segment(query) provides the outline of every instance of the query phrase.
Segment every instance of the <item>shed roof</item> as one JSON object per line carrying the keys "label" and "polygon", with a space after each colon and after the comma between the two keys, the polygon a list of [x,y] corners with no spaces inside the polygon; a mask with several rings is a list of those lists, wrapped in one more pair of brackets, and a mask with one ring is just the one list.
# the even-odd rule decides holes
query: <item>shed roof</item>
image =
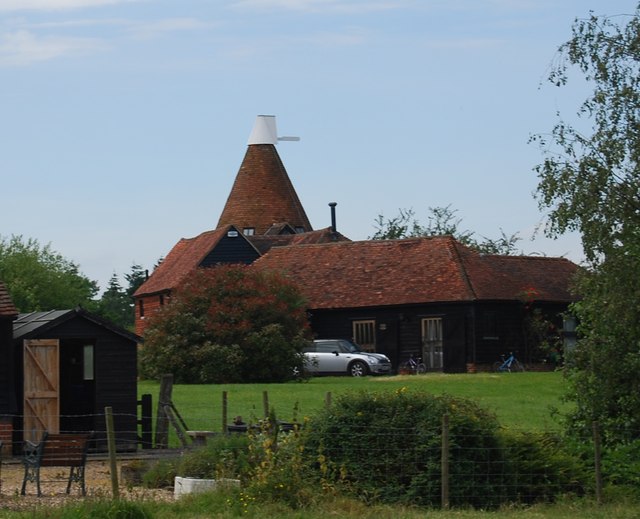
{"label": "shed roof", "polygon": [[65,322],[73,318],[78,316],[91,321],[133,342],[141,342],[140,337],[104,319],[81,308],[46,311],[42,312],[35,312],[19,314],[18,318],[13,322],[13,340],[29,339],[39,337]]}
{"label": "shed roof", "polygon": [[17,311],[6,287],[2,281],[0,281],[0,317],[14,317],[18,315],[18,311]]}
{"label": "shed roof", "polygon": [[343,242],[330,244],[275,247],[253,264],[256,268],[286,271],[301,287],[312,309],[348,308],[416,304],[434,302],[453,302],[483,300],[520,300],[525,292],[537,294],[536,300],[567,302],[573,300],[568,289],[570,278],[577,269],[576,265],[563,258],[484,256],[464,246],[449,236],[394,240]]}

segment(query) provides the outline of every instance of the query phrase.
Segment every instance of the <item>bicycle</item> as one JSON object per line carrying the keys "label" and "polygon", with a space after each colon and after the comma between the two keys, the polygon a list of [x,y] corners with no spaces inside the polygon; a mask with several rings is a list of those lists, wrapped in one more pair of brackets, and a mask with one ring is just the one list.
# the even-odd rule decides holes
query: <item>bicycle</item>
{"label": "bicycle", "polygon": [[506,360],[504,355],[500,355],[502,360],[494,363],[493,367],[495,372],[510,372],[515,371],[520,372],[524,372],[525,368],[523,364],[517,359],[513,353],[510,353]]}
{"label": "bicycle", "polygon": [[403,363],[402,367],[411,371],[415,374],[422,374],[426,373],[427,369],[425,364],[423,363],[421,358],[419,356],[416,360],[412,354],[409,359],[404,363]]}

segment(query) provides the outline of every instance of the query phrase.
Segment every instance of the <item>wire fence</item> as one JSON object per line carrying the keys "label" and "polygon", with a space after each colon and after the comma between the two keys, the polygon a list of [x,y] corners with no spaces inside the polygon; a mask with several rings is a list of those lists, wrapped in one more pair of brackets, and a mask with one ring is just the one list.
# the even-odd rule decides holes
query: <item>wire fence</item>
{"label": "wire fence", "polygon": [[[318,461],[318,469],[325,475],[332,475],[334,484],[356,489],[361,496],[370,493],[372,499],[397,495],[414,504],[437,505],[443,507],[463,505],[486,507],[506,502],[531,503],[567,493],[593,495],[601,501],[604,483],[626,481],[620,474],[634,474],[640,467],[637,457],[602,447],[602,433],[597,423],[593,424],[592,435],[579,449],[557,429],[534,433],[500,428],[500,440],[493,431],[477,434],[451,424],[448,415],[443,415],[440,427],[427,430],[410,425],[355,429],[337,427],[331,431],[331,439],[309,450],[311,456],[321,456],[326,466]],[[185,449],[205,444],[212,437],[241,432],[261,431],[269,409],[268,397],[264,394],[262,410],[255,409],[240,425],[234,422],[235,416],[223,397],[217,420],[213,419],[211,407],[195,405],[179,410],[170,400],[153,403],[149,395],[138,401],[138,414],[113,412],[116,451],[120,452],[157,451],[169,448]],[[90,424],[86,430],[93,432],[91,453],[107,452],[107,438],[104,414],[60,415],[59,422]],[[26,436],[45,432],[15,428],[9,434],[0,428],[0,435],[5,455],[21,456]],[[287,421],[277,421],[276,428],[286,432],[306,427],[294,414]],[[2,415],[0,423],[33,423],[23,415]],[[331,406],[330,393],[325,404]]]}

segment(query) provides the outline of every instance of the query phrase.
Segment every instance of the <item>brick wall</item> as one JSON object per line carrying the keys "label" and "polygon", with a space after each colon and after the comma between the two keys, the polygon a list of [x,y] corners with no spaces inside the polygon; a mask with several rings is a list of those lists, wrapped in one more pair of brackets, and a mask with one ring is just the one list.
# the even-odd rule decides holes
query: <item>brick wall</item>
{"label": "brick wall", "polygon": [[[139,298],[136,299],[135,304],[135,333],[140,336],[143,336],[146,327],[147,321],[150,317],[156,311],[164,304],[168,301],[168,295],[163,295],[161,300],[161,295],[153,295]],[[141,316],[141,303],[144,310],[144,316]]]}
{"label": "brick wall", "polygon": [[0,440],[3,443],[2,452],[3,455],[10,455],[12,448],[12,442],[13,424],[10,422],[0,422]]}

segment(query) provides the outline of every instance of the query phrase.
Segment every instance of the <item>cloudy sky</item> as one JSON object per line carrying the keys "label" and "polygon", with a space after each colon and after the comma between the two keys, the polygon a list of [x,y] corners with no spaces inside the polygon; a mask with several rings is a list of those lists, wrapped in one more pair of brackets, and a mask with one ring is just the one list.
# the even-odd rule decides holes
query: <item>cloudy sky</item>
{"label": "cloudy sky", "polygon": [[617,15],[634,12],[635,2],[627,0],[0,0],[0,236],[20,235],[41,241],[79,265],[82,273],[104,285],[114,272],[122,276],[135,263],[149,268],[179,240],[214,228],[241,162],[256,114],[276,115],[279,134],[300,136],[301,141],[278,143],[278,150],[314,228],[330,225],[329,202],[337,201],[338,229],[352,239],[365,239],[373,234],[376,215],[395,216],[400,208],[412,210],[425,224],[431,207],[452,206],[462,220],[461,227],[490,238],[518,233],[525,253],[564,255],[579,262],[583,255],[576,235],[551,241],[533,233],[545,223],[533,194],[537,181],[533,168],[542,159],[538,149],[527,142],[531,134],[549,132],[559,111],[570,121],[587,90],[578,78],[561,90],[544,82],[559,45],[569,37],[572,20],[590,13]]}

